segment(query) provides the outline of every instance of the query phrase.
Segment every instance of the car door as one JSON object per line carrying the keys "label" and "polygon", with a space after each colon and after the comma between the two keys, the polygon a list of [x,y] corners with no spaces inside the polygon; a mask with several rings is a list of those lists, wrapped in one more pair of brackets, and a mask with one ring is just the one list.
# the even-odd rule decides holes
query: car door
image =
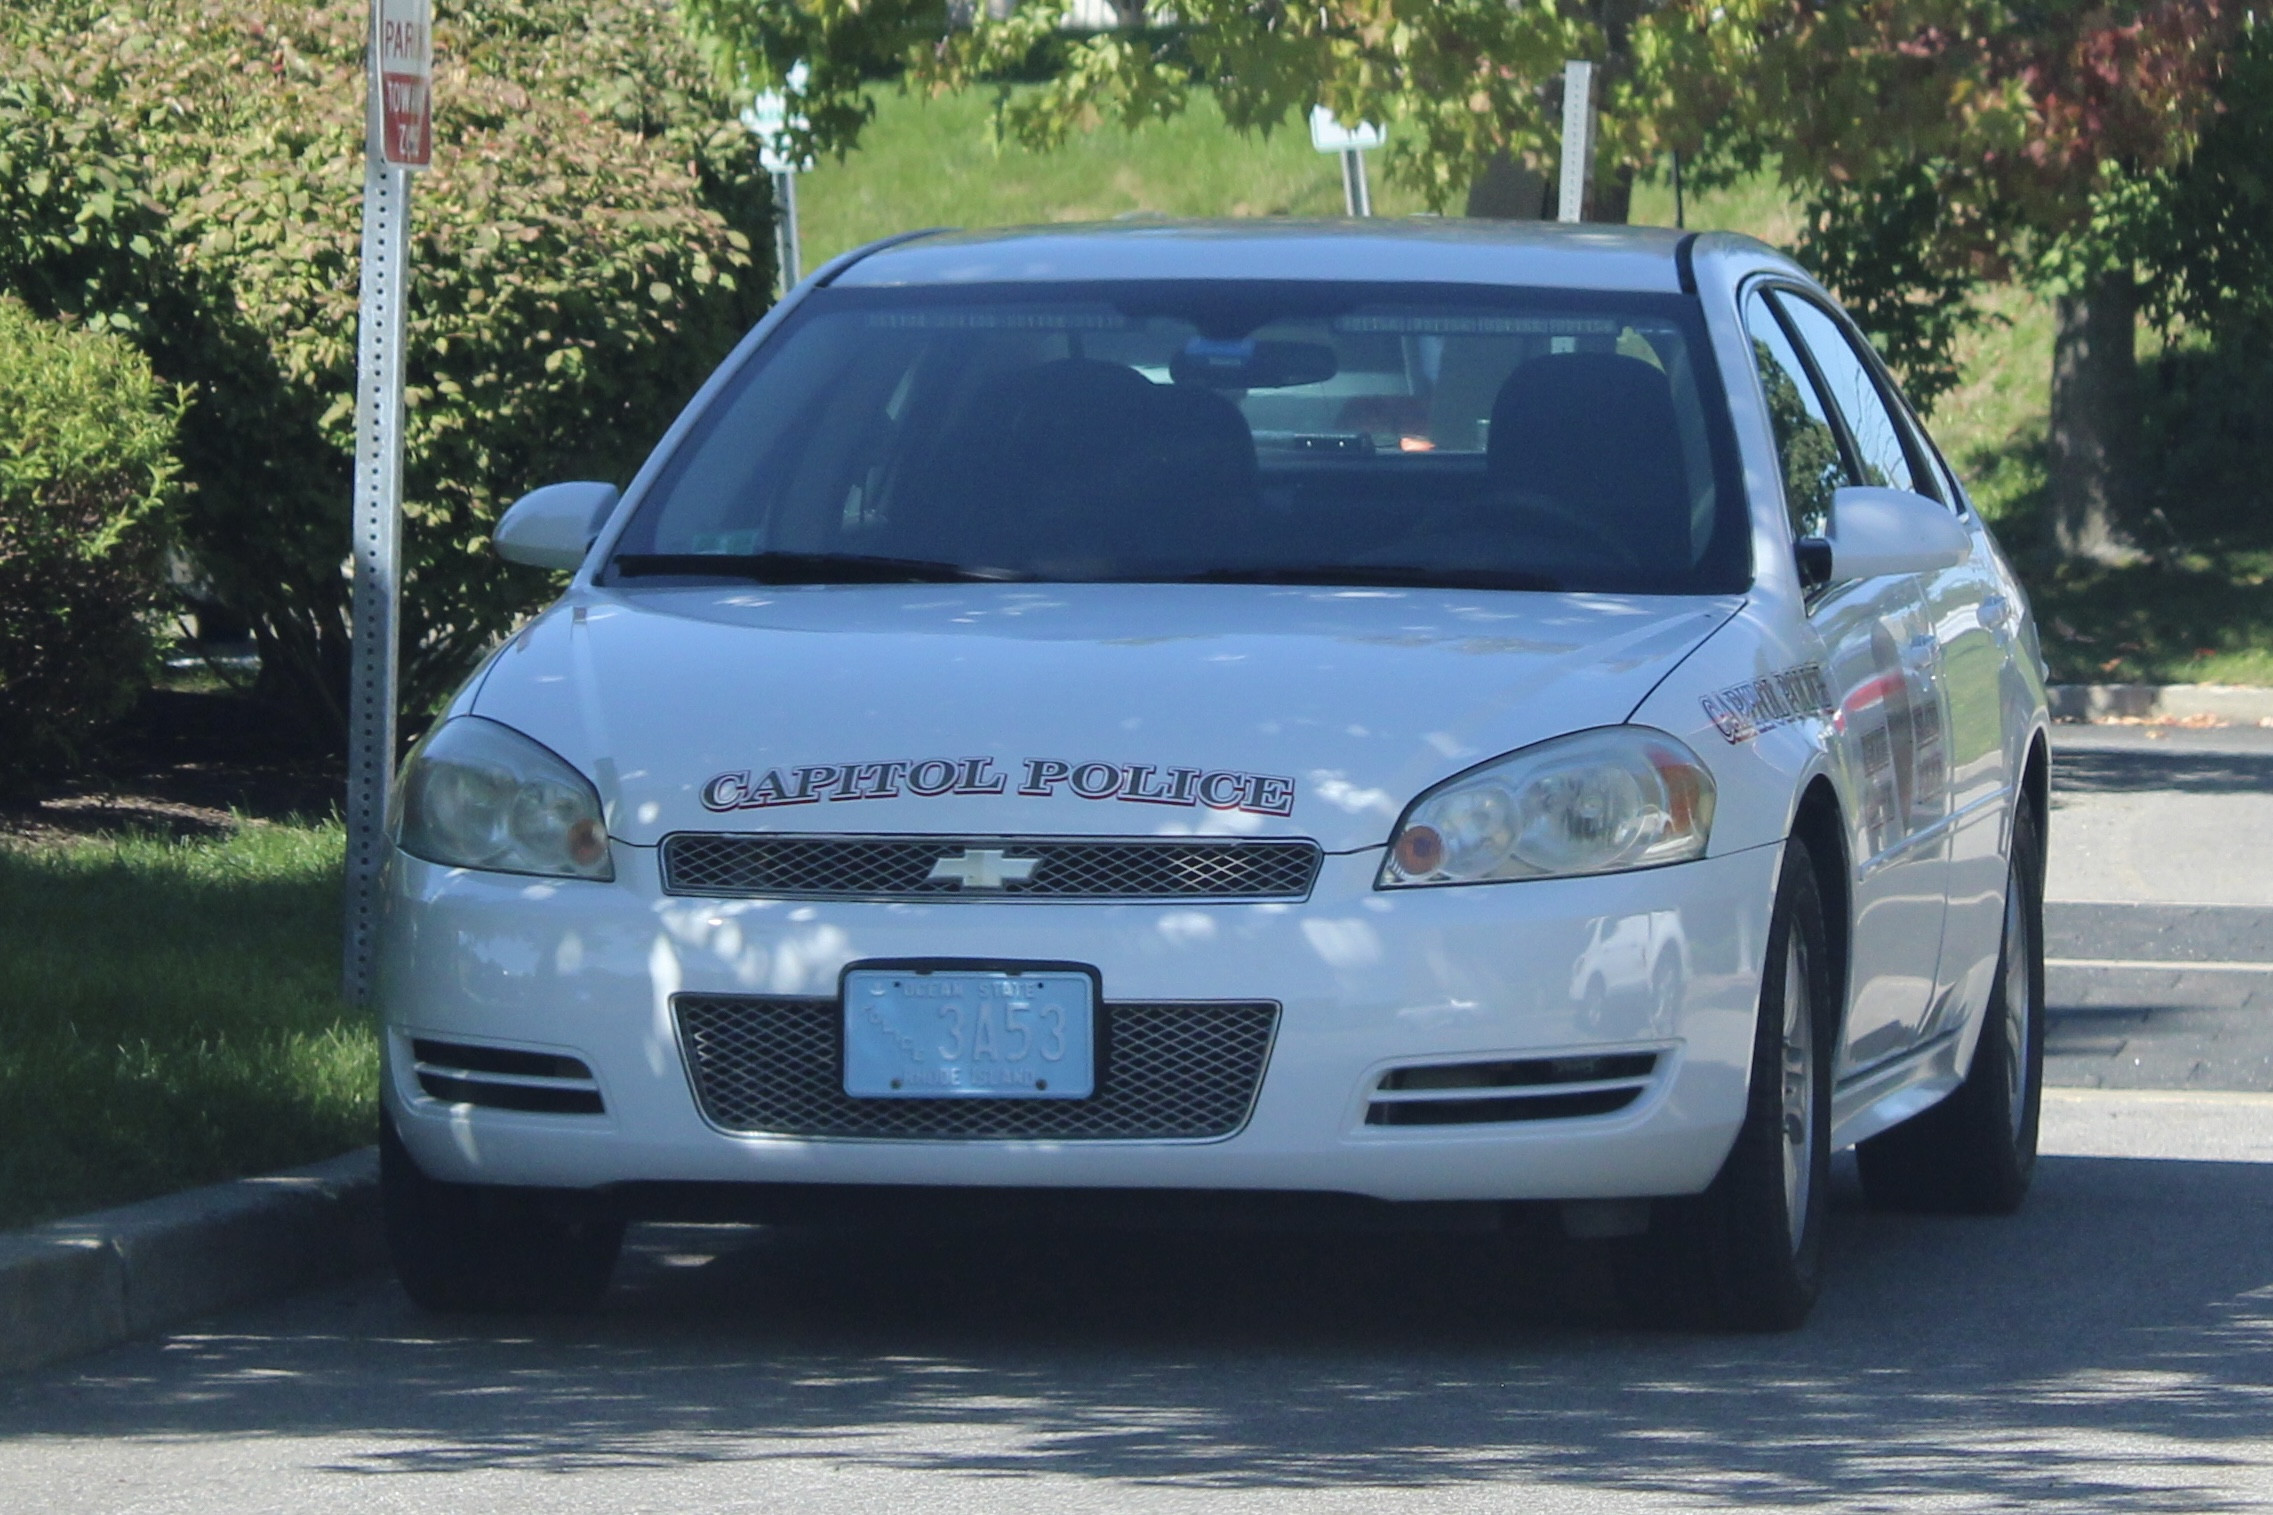
{"label": "car door", "polygon": [[2004,828],[2011,782],[2002,691],[2010,637],[2018,612],[2005,595],[1989,539],[1883,368],[1849,324],[1796,297],[1780,296],[1811,355],[1837,341],[1861,367],[1852,380],[1859,389],[1874,382],[1885,427],[1876,433],[1877,468],[1893,483],[1935,499],[1965,518],[1973,548],[1966,561],[1920,578],[1922,610],[1934,644],[1932,682],[1940,723],[1933,752],[1920,754],[1919,802],[1932,812],[1920,817],[1945,828],[1947,898],[1935,994],[1919,1036],[1929,1037],[1956,1026],[1967,1009],[1985,1003],[2002,934],[2006,842]]}
{"label": "car door", "polygon": [[1990,538],[1945,464],[1924,441],[1948,501],[1966,522],[1974,547],[1965,563],[1925,578],[1925,612],[1940,645],[1939,667],[1945,711],[1950,795],[1949,888],[1936,1006],[1921,1034],[1929,1037],[1955,1028],[1965,1015],[1986,1006],[2002,944],[2009,838],[2006,830],[2018,778],[2014,737],[2018,724],[2006,697],[2020,613],[1999,570]]}
{"label": "car door", "polygon": [[[1850,816],[1852,923],[1848,1012],[1839,1061],[1842,1076],[1907,1050],[1923,1026],[1935,999],[1947,883],[1944,818],[1947,802],[1942,715],[1933,675],[1937,652],[1917,575],[1891,575],[1824,584],[1810,597],[1809,617],[1825,648],[1826,674],[1834,701],[1833,748],[1856,812]],[[1857,359],[1842,343],[1819,364],[1802,342],[1790,312],[1800,302],[1788,291],[1755,286],[1742,306],[1783,463],[1786,503],[1796,538],[1827,534],[1834,489],[1847,484],[1903,482],[1886,471],[1882,432],[1891,422],[1873,388],[1853,390]]]}

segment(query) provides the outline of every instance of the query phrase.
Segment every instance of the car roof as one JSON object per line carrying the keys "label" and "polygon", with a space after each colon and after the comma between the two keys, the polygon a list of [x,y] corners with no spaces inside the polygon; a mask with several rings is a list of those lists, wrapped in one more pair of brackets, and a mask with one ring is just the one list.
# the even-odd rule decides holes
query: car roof
{"label": "car roof", "polygon": [[827,281],[837,287],[858,288],[1101,280],[1265,279],[1502,285],[1630,292],[1680,292],[1675,250],[1688,234],[1670,228],[1417,217],[1304,221],[1283,218],[1183,221],[1147,218],[973,232],[945,231],[918,234],[858,256]]}

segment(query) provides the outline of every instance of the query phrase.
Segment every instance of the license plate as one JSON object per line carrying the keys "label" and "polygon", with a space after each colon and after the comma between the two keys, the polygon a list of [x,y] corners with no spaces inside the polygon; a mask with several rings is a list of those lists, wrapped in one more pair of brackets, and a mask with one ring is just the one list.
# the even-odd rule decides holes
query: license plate
{"label": "license plate", "polygon": [[1094,1092],[1094,977],[1077,969],[991,970],[878,968],[849,970],[842,976],[846,1095],[863,1098],[1085,1098]]}

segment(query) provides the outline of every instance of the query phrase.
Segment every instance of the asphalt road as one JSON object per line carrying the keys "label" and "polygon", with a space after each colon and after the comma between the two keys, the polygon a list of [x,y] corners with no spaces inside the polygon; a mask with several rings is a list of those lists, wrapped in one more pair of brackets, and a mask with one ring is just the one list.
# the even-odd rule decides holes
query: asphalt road
{"label": "asphalt road", "polygon": [[2273,729],[2194,731],[2129,726],[2057,729],[2047,915],[2048,1081],[2090,1087],[2273,1090]]}
{"label": "asphalt road", "polygon": [[2268,924],[2273,868],[2251,854],[2273,831],[2273,733],[2063,733],[2053,834],[2054,1080],[2047,1097],[2044,1162],[2028,1208],[2011,1220],[1920,1219],[1868,1212],[1842,1177],[1825,1302],[1803,1332],[1764,1339],[1645,1333],[1620,1325],[1585,1248],[1532,1236],[1172,1233],[907,1236],[682,1227],[645,1229],[605,1312],[581,1321],[442,1322],[417,1315],[384,1280],[317,1293],[0,1385],[0,1511],[519,1511],[1346,1510],[2053,1509],[2192,1512],[2273,1507],[2273,1097],[2267,1089]]}

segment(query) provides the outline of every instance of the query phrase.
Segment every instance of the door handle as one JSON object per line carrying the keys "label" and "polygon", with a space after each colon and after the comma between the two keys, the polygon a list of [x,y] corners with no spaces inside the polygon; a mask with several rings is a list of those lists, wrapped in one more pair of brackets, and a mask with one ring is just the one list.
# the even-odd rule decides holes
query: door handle
{"label": "door handle", "polygon": [[1994,630],[2003,626],[2010,618],[2012,611],[2010,598],[2000,592],[1986,597],[1981,601],[1977,612],[1980,623],[1985,627]]}

